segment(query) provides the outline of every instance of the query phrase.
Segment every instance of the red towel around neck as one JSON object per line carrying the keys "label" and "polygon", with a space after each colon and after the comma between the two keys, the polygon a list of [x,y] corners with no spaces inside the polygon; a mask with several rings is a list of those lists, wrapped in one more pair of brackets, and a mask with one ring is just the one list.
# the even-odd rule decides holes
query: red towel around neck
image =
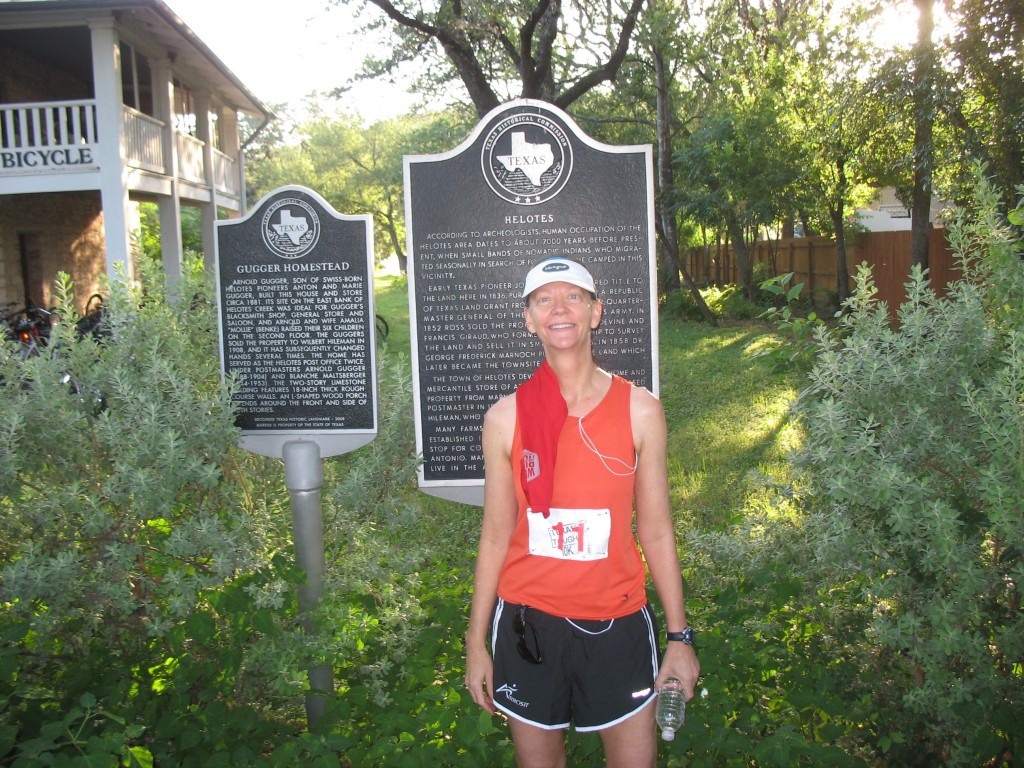
{"label": "red towel around neck", "polygon": [[521,461],[521,480],[530,510],[549,517],[553,488],[555,463],[559,436],[568,414],[567,404],[561,394],[558,380],[552,368],[544,361],[530,379],[518,386],[516,397],[517,411],[523,450]]}

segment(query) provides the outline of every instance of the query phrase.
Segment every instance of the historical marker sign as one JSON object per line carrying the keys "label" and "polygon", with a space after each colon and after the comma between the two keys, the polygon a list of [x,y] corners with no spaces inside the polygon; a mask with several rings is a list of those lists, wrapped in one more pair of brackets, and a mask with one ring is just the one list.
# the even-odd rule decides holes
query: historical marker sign
{"label": "historical marker sign", "polygon": [[594,336],[594,351],[599,364],[657,392],[657,315],[653,212],[653,178],[650,146],[608,146],[584,135],[567,114],[547,103],[521,99],[490,112],[460,146],[445,154],[405,157],[406,216],[410,259],[409,281],[417,445],[423,456],[419,482],[425,492],[469,503],[482,503],[483,464],[480,438],[483,414],[491,404],[528,378],[541,359],[541,345],[524,329],[521,287],[527,269],[547,256],[564,255],[583,263],[592,272],[605,305],[604,321]]}
{"label": "historical marker sign", "polygon": [[240,387],[234,398],[239,407],[238,424],[242,429],[241,446],[258,454],[281,457],[284,442],[297,439],[317,440],[322,457],[346,452],[372,441],[377,431],[373,289],[373,238],[371,217],[339,215],[317,192],[298,186],[285,186],[266,195],[244,219],[217,222],[217,284],[222,371],[238,377]]}

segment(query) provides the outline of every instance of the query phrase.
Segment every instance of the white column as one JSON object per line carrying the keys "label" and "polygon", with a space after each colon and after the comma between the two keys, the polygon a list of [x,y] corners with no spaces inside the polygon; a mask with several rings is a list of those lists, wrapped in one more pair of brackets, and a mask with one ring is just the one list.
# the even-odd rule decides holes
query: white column
{"label": "white column", "polygon": [[244,215],[246,211],[244,163],[244,156],[240,149],[240,140],[238,114],[236,110],[230,107],[224,107],[219,110],[219,128],[221,140],[221,150],[234,160],[235,182],[240,204],[240,214]]}
{"label": "white column", "polygon": [[219,149],[233,159],[238,159],[240,153],[239,148],[240,143],[237,111],[230,107],[225,106],[218,109],[219,127],[222,145]]}
{"label": "white column", "polygon": [[153,77],[154,111],[157,118],[164,123],[161,135],[164,172],[171,181],[171,196],[159,198],[162,264],[166,280],[169,286],[173,285],[180,279],[182,271],[183,249],[181,230],[180,194],[177,167],[177,144],[175,132],[174,93],[173,76],[170,60],[164,59],[150,64]]}
{"label": "white column", "polygon": [[210,203],[202,205],[201,225],[205,267],[208,275],[212,275],[215,263],[217,206],[216,174],[213,150],[214,144],[214,132],[211,119],[211,93],[206,89],[195,91],[196,130],[197,136],[203,143],[204,182],[209,186],[211,197]]}
{"label": "white column", "polygon": [[126,279],[134,279],[134,268],[130,243],[130,224],[127,167],[124,154],[120,50],[113,18],[90,19],[93,78],[97,110],[98,144],[97,151],[100,168],[100,187],[103,212],[107,274],[114,277],[118,264],[122,265]]}

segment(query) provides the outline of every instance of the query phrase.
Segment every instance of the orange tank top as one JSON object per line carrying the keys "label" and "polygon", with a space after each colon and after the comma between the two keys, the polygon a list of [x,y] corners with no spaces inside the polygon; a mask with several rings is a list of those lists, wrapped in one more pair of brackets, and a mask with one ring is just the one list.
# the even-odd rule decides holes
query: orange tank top
{"label": "orange tank top", "polygon": [[559,436],[551,513],[546,519],[542,514],[529,512],[518,472],[522,448],[518,417],[513,439],[512,458],[518,504],[517,520],[498,584],[498,595],[509,603],[525,604],[561,617],[601,620],[625,616],[642,608],[647,602],[644,565],[633,532],[633,500],[636,458],[630,418],[631,383],[615,375],[608,393],[593,410],[582,418],[568,416]]}

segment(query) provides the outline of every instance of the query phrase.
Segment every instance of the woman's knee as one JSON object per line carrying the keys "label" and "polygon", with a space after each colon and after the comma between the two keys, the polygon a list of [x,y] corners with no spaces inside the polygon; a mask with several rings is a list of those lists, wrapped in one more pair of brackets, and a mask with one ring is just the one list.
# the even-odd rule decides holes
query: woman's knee
{"label": "woman's knee", "polygon": [[549,730],[523,723],[512,718],[509,722],[516,755],[517,765],[521,768],[566,768],[565,741],[565,733],[564,729]]}

